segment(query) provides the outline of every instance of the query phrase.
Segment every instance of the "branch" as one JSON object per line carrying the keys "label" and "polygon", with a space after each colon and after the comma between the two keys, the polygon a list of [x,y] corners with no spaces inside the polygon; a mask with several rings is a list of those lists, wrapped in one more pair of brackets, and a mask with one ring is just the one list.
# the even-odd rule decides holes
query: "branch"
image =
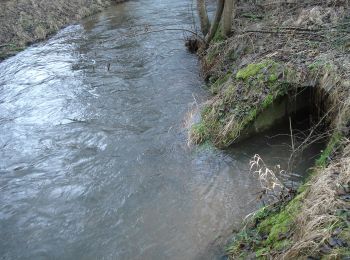
{"label": "branch", "polygon": [[193,31],[188,29],[174,28],[163,28],[165,29],[153,30],[152,30],[141,33],[131,35],[127,35],[131,37],[133,36],[135,37],[144,35],[152,33],[155,33],[167,31],[179,31],[186,32],[190,33],[194,35],[198,38],[203,42],[205,42],[205,39],[197,33]]}
{"label": "branch", "polygon": [[325,36],[318,33],[306,31],[289,31],[267,30],[244,30],[246,31],[242,31],[242,33],[259,33],[276,34],[293,34],[291,33],[302,35],[308,35],[317,36],[323,38],[325,38]]}

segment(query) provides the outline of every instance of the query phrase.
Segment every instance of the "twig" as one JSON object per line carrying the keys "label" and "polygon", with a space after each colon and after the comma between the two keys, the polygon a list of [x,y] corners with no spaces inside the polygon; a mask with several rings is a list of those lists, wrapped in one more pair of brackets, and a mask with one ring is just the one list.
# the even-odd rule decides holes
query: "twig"
{"label": "twig", "polygon": [[133,36],[135,37],[144,35],[152,33],[155,33],[167,31],[178,31],[187,32],[192,34],[199,38],[202,42],[205,42],[205,39],[199,35],[195,32],[191,30],[187,29],[175,28],[163,28],[165,29],[154,30],[141,33],[137,34],[129,35],[127,35],[131,37]]}
{"label": "twig", "polygon": [[293,136],[293,132],[291,118],[289,115],[289,119],[290,131],[291,142],[292,148],[293,153],[294,151],[294,143]]}
{"label": "twig", "polygon": [[287,31],[281,31],[275,30],[277,31],[269,30],[244,30],[246,31],[242,31],[242,33],[259,33],[276,34],[291,34],[291,33],[303,35],[308,35],[317,36],[323,38],[325,38],[325,36],[317,33],[305,31],[291,31],[293,32]]}
{"label": "twig", "polygon": [[330,108],[324,116],[320,119],[316,125],[315,125],[310,129],[310,133],[308,135],[304,140],[298,147],[294,148],[289,158],[288,164],[288,168],[290,168],[290,165],[292,161],[293,157],[295,157],[295,154],[304,149],[310,144],[322,139],[327,136],[329,136],[329,132],[326,132],[313,139],[312,138],[313,135],[316,130],[325,119],[326,119],[336,106],[334,104],[334,106]]}

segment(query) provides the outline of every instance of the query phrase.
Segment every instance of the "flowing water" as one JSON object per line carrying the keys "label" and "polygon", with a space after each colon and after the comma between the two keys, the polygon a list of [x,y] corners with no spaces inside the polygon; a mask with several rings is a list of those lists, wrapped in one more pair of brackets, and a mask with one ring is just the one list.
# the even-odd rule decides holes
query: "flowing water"
{"label": "flowing water", "polygon": [[163,27],[190,28],[192,21],[190,0],[139,0],[121,4],[66,28],[46,42],[35,45],[0,64],[0,259],[218,259],[222,253],[216,246],[233,227],[238,227],[242,218],[256,208],[257,180],[249,174],[249,159],[256,153],[262,153],[271,164],[288,158],[286,145],[269,146],[264,136],[254,138],[226,153],[212,149],[191,149],[187,146],[184,118],[194,100],[198,102],[206,98],[196,56],[189,54],[184,47],[182,33],[173,30],[131,37],[133,33]]}

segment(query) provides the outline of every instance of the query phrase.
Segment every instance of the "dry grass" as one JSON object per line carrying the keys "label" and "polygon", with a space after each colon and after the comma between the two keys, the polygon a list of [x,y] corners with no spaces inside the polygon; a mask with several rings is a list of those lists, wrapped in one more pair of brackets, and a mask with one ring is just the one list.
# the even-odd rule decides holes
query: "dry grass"
{"label": "dry grass", "polygon": [[274,203],[279,202],[290,194],[290,190],[285,186],[278,176],[284,175],[286,173],[281,169],[279,165],[275,166],[275,170],[268,168],[260,156],[256,154],[250,161],[250,172],[258,177],[262,190],[261,195],[261,199],[265,199],[267,203],[271,204]]}
{"label": "dry grass", "polygon": [[111,0],[25,0],[9,0],[0,2],[0,60],[23,49],[27,44],[42,40],[59,29],[67,24],[78,20],[101,10],[112,2]]}
{"label": "dry grass", "polygon": [[[343,188],[348,186],[350,182],[350,147],[349,143],[342,157],[337,161],[332,162],[326,169],[320,169],[308,184],[310,185],[301,210],[296,219],[295,225],[298,227],[293,237],[294,245],[281,256],[285,259],[293,259],[307,255],[318,255],[323,248],[334,234],[334,227],[340,224],[341,221],[337,215],[337,210],[350,208],[350,203],[342,199],[339,195]],[[340,257],[335,253],[329,252],[334,257]]]}
{"label": "dry grass", "polygon": [[[268,259],[305,259],[311,255],[317,259],[325,255],[327,259],[341,259],[344,255],[344,249],[349,251],[350,239],[349,228],[342,227],[343,218],[338,216],[338,211],[344,209],[348,215],[350,208],[349,201],[340,195],[345,189],[349,197],[350,173],[350,143],[346,142],[344,152],[333,154],[333,148],[339,144],[337,138],[349,136],[350,132],[350,14],[350,2],[346,0],[337,0],[321,1],[317,0],[297,1],[266,0],[252,1],[240,1],[238,15],[235,20],[235,31],[233,36],[222,41],[213,42],[209,48],[201,52],[204,77],[208,80],[214,95],[206,104],[202,115],[204,120],[199,124],[202,133],[217,145],[227,147],[235,138],[249,129],[244,127],[247,118],[254,118],[270,93],[266,87],[266,83],[258,85],[252,76],[242,83],[237,80],[237,73],[251,64],[256,64],[265,60],[272,60],[283,67],[290,73],[277,78],[295,87],[311,87],[317,89],[311,101],[315,105],[313,113],[319,114],[316,121],[326,125],[328,130],[317,134],[322,138],[326,135],[332,135],[329,145],[321,157],[322,167],[316,169],[311,180],[303,186],[303,192],[290,202],[282,205],[281,209],[261,218],[258,222],[265,221],[265,232],[259,233],[259,223],[251,229],[252,234],[243,231],[243,237],[234,249],[232,256],[260,253],[256,250],[265,249],[261,253]],[[275,170],[268,169],[259,156],[255,156],[251,163],[252,171],[258,175],[264,192],[269,195],[272,203],[280,196],[280,192],[285,189],[279,178],[279,169]],[[303,140],[299,140],[293,150],[298,151],[315,140],[314,134],[317,129],[316,125]],[[278,229],[289,231],[288,237],[280,239]],[[344,245],[334,245],[334,241],[343,240]],[[224,77],[229,73],[231,75],[228,80]],[[224,146],[220,140],[225,140]],[[327,161],[331,156],[332,162]]]}

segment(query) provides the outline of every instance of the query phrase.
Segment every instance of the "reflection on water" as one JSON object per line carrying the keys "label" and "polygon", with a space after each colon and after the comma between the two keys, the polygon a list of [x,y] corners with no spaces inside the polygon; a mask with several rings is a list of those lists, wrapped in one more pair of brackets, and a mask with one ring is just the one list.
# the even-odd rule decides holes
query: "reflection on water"
{"label": "reflection on water", "polygon": [[258,183],[248,172],[249,157],[262,151],[265,158],[271,158],[285,148],[264,148],[264,138],[253,139],[249,144],[226,153],[214,150],[190,150],[186,145],[186,133],[182,126],[183,118],[193,99],[205,99],[199,74],[196,57],[187,53],[183,46],[182,36],[177,33],[148,34],[135,38],[127,37],[132,27],[145,24],[180,27],[189,27],[191,23],[190,2],[186,0],[173,1],[167,0],[127,2],[63,30],[47,42],[32,47],[0,64],[0,188],[0,259],[211,259],[219,255],[214,249],[214,244],[233,226],[237,226],[245,215],[256,208],[255,195]]}

